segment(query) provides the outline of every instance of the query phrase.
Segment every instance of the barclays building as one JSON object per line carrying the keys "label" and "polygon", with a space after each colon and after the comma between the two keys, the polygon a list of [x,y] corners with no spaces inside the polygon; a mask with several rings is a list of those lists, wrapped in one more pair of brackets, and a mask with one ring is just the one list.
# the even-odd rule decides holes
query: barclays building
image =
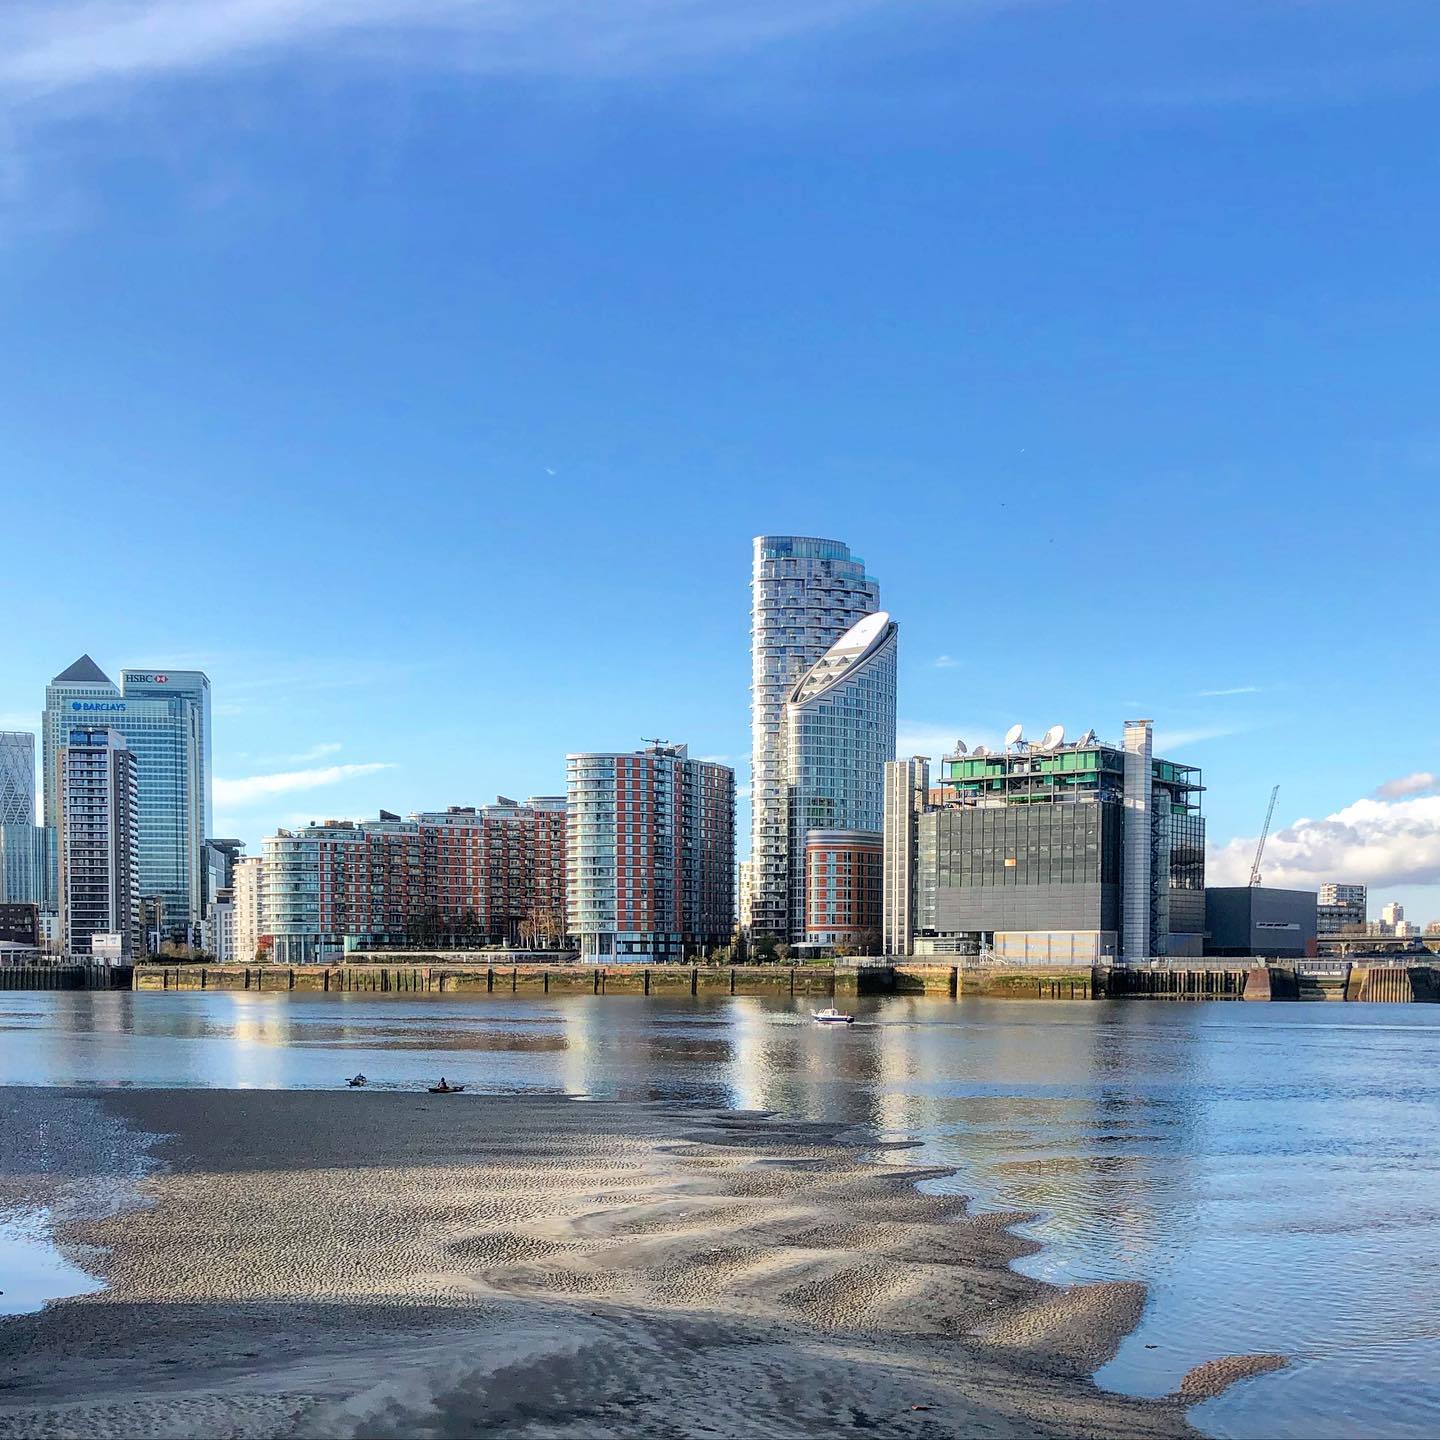
{"label": "barclays building", "polygon": [[136,868],[148,928],[159,932],[158,938],[195,939],[204,913],[204,842],[211,828],[211,683],[201,671],[124,669],[119,689],[87,655],[57,676],[47,689],[43,731],[44,793],[47,817],[59,817],[58,756],[62,733],[73,723],[102,724],[121,733],[135,757],[137,777]]}

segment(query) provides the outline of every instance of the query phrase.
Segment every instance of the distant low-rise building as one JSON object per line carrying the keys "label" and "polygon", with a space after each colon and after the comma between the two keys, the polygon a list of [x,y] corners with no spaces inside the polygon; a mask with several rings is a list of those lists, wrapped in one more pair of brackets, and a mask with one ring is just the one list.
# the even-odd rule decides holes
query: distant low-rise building
{"label": "distant low-rise building", "polygon": [[[263,935],[273,938],[272,960],[288,964],[328,962],[352,949],[382,946],[463,948],[505,944],[553,950],[565,944],[566,806],[561,797],[535,797],[522,803],[501,797],[494,806],[460,807],[402,817],[384,810],[374,821],[333,820],[281,831],[265,840],[261,865],[252,874],[243,860],[236,868],[236,943],[242,955],[251,954]],[[259,894],[258,914],[251,900],[252,886]]]}
{"label": "distant low-rise building", "polygon": [[264,861],[262,855],[237,858],[232,873],[232,902],[234,909],[234,957],[240,964],[251,964],[256,958],[261,935],[265,933],[263,927],[262,894]]}
{"label": "distant low-rise building", "polygon": [[1327,882],[1319,888],[1317,912],[1317,926],[1319,935],[1330,935],[1348,932],[1357,933],[1364,930],[1367,913],[1367,888],[1363,885]]}
{"label": "distant low-rise building", "polygon": [[878,954],[881,944],[882,874],[883,842],[881,832],[850,830],[810,830],[805,839],[805,899],[806,935],[802,949],[818,953],[830,951],[860,954]]}
{"label": "distant low-rise building", "polygon": [[0,944],[38,950],[41,938],[38,907],[32,903],[16,902],[2,902],[0,906]]}
{"label": "distant low-rise building", "polygon": [[232,891],[221,889],[210,902],[203,928],[202,941],[203,947],[217,962],[228,963],[237,959],[235,944],[235,909]]}

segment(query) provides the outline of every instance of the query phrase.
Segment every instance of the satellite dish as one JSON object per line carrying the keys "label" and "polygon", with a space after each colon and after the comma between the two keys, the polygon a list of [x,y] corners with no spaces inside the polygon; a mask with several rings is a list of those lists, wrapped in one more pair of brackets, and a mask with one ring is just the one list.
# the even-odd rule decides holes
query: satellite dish
{"label": "satellite dish", "polygon": [[1021,741],[1023,734],[1023,725],[1018,723],[1011,726],[1004,737],[1004,743],[1007,745],[1012,745]]}
{"label": "satellite dish", "polygon": [[970,752],[973,758],[983,758],[987,756],[989,752],[984,745],[978,745]]}
{"label": "satellite dish", "polygon": [[1088,729],[1076,743],[1076,747],[1085,747],[1094,744],[1096,739],[1096,732],[1092,729]]}
{"label": "satellite dish", "polygon": [[957,740],[954,751],[957,756],[964,756],[967,752],[967,748],[966,743],[962,740]]}
{"label": "satellite dish", "polygon": [[1047,751],[1056,749],[1064,742],[1064,726],[1058,724],[1050,727],[1045,733],[1040,742],[1040,748]]}

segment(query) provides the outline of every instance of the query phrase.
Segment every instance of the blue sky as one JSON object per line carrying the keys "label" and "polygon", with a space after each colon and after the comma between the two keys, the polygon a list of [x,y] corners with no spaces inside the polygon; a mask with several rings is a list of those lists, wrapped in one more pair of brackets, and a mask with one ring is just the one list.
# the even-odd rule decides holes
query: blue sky
{"label": "blue sky", "polygon": [[937,754],[942,737],[992,738],[1014,720],[1117,735],[1127,715],[1153,714],[1167,752],[1205,767],[1217,877],[1244,871],[1272,783],[1282,784],[1270,880],[1366,879],[1424,920],[1440,915],[1440,722],[1435,685],[1440,185],[1440,11],[1416,2],[864,4],[864,0],[610,0],[491,0],[93,0],[83,7],[12,1],[0,21],[0,436],[7,560],[0,720],[33,724],[47,678],[87,650],[103,665],[203,665],[215,684],[217,830],[254,842],[279,823],[561,790],[564,752],[669,737],[747,768],[749,537],[767,529],[842,537],[867,559],[901,628],[901,741]]}

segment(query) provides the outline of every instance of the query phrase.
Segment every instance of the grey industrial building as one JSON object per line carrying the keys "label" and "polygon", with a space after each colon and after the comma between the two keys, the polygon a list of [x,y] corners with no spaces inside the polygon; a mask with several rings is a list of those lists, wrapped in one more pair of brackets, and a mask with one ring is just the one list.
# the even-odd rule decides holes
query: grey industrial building
{"label": "grey industrial building", "polygon": [[1205,905],[1207,940],[1205,953],[1217,957],[1257,957],[1297,959],[1316,954],[1317,896],[1313,891],[1287,890],[1258,886],[1211,887],[1205,891]]}
{"label": "grey industrial building", "polygon": [[1099,741],[1092,731],[1067,746],[1059,726],[1033,744],[1012,731],[1003,750],[958,748],[940,762],[940,785],[927,794],[917,761],[894,761],[887,779],[884,934],[888,953],[966,954],[989,950],[999,958],[1024,962],[1092,963],[1106,958],[1201,955],[1205,920],[1203,787],[1198,769],[1152,756],[1151,722],[1127,722],[1123,745]]}

